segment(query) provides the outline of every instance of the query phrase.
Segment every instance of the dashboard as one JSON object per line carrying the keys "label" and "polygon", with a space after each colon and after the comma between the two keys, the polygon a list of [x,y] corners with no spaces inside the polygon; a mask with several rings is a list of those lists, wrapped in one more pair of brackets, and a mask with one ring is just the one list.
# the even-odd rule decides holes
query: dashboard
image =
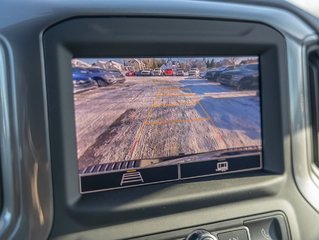
{"label": "dashboard", "polygon": [[139,0],[134,1],[80,1],[76,2],[50,1],[44,3],[29,1],[13,2],[5,1],[0,11],[0,111],[1,195],[0,239],[43,239],[220,240],[240,240],[319,239],[319,194],[318,127],[319,19],[287,2],[281,1],[199,1],[177,0],[156,2]]}

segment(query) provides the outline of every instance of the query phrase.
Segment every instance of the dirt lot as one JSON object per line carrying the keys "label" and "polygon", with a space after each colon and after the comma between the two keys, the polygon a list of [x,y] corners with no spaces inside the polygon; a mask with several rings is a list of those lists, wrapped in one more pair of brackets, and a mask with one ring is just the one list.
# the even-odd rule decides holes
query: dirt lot
{"label": "dirt lot", "polygon": [[127,77],[125,83],[92,90],[75,95],[76,120],[79,169],[92,165],[126,160],[149,159],[218,150],[222,149],[249,146],[261,146],[260,116],[259,101],[255,91],[237,91],[231,88],[203,79],[193,79],[182,77]]}

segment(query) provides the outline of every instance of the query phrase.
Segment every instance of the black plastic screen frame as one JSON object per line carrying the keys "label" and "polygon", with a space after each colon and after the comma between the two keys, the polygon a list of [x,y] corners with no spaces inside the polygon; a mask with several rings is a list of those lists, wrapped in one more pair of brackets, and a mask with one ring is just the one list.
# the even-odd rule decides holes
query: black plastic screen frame
{"label": "black plastic screen frame", "polygon": [[[71,19],[53,26],[44,33],[44,48],[46,73],[46,84],[51,160],[53,175],[54,201],[56,219],[62,219],[69,224],[68,230],[63,228],[64,223],[55,222],[59,227],[59,231],[70,232],[76,231],[78,222],[85,225],[87,229],[102,225],[106,225],[143,219],[153,216],[165,215],[224,202],[231,201],[227,192],[219,194],[218,186],[215,190],[212,183],[216,180],[231,179],[250,177],[248,186],[261,176],[269,176],[269,182],[276,175],[284,174],[284,137],[288,134],[283,126],[285,116],[281,115],[283,102],[281,98],[282,82],[287,80],[286,49],[284,37],[277,31],[263,24],[247,22],[238,22],[204,19],[162,18],[122,17],[96,17]],[[75,129],[73,93],[72,81],[67,81],[71,75],[71,58],[133,57],[166,56],[238,56],[259,56],[261,87],[261,104],[263,159],[264,165],[262,171],[242,173],[220,177],[211,177],[173,183],[168,183],[96,193],[81,195],[79,190],[78,167],[77,163]],[[252,194],[240,194],[239,199],[252,198],[270,193],[260,188]],[[192,193],[192,197],[202,199],[192,206],[193,200],[185,199],[190,193],[188,189],[193,183],[197,186],[196,191]],[[131,203],[136,199],[140,200],[137,205]],[[156,193],[163,194],[161,198],[155,197]],[[165,209],[159,207],[165,203]],[[236,190],[231,195],[236,196]],[[144,211],[140,212],[141,207]]]}

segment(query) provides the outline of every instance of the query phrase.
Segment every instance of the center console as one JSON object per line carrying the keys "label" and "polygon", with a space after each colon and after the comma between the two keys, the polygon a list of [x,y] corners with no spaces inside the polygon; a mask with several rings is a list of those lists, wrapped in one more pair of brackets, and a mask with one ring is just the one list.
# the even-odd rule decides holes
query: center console
{"label": "center console", "polygon": [[291,239],[287,222],[286,217],[282,213],[279,212],[275,213],[264,214],[259,216],[249,217],[221,222],[217,224],[213,224],[197,227],[199,228],[190,228],[172,232],[168,232],[161,234],[139,238],[135,239],[141,240],[148,239],[152,236],[154,239],[167,240],[228,240],[236,240],[263,239],[267,240],[271,239],[275,240],[284,239]]}

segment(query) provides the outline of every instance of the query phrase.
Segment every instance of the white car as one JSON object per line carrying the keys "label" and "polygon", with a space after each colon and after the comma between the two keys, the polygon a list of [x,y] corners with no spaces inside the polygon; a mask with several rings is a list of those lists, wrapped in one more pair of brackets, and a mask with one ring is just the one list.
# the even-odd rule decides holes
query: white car
{"label": "white car", "polygon": [[161,69],[160,68],[156,68],[152,71],[152,75],[155,76],[159,76],[163,75],[163,73]]}
{"label": "white car", "polygon": [[191,68],[189,72],[189,76],[199,76],[200,72],[198,68]]}
{"label": "white car", "polygon": [[145,69],[141,71],[141,76],[151,76],[152,70],[150,69]]}

